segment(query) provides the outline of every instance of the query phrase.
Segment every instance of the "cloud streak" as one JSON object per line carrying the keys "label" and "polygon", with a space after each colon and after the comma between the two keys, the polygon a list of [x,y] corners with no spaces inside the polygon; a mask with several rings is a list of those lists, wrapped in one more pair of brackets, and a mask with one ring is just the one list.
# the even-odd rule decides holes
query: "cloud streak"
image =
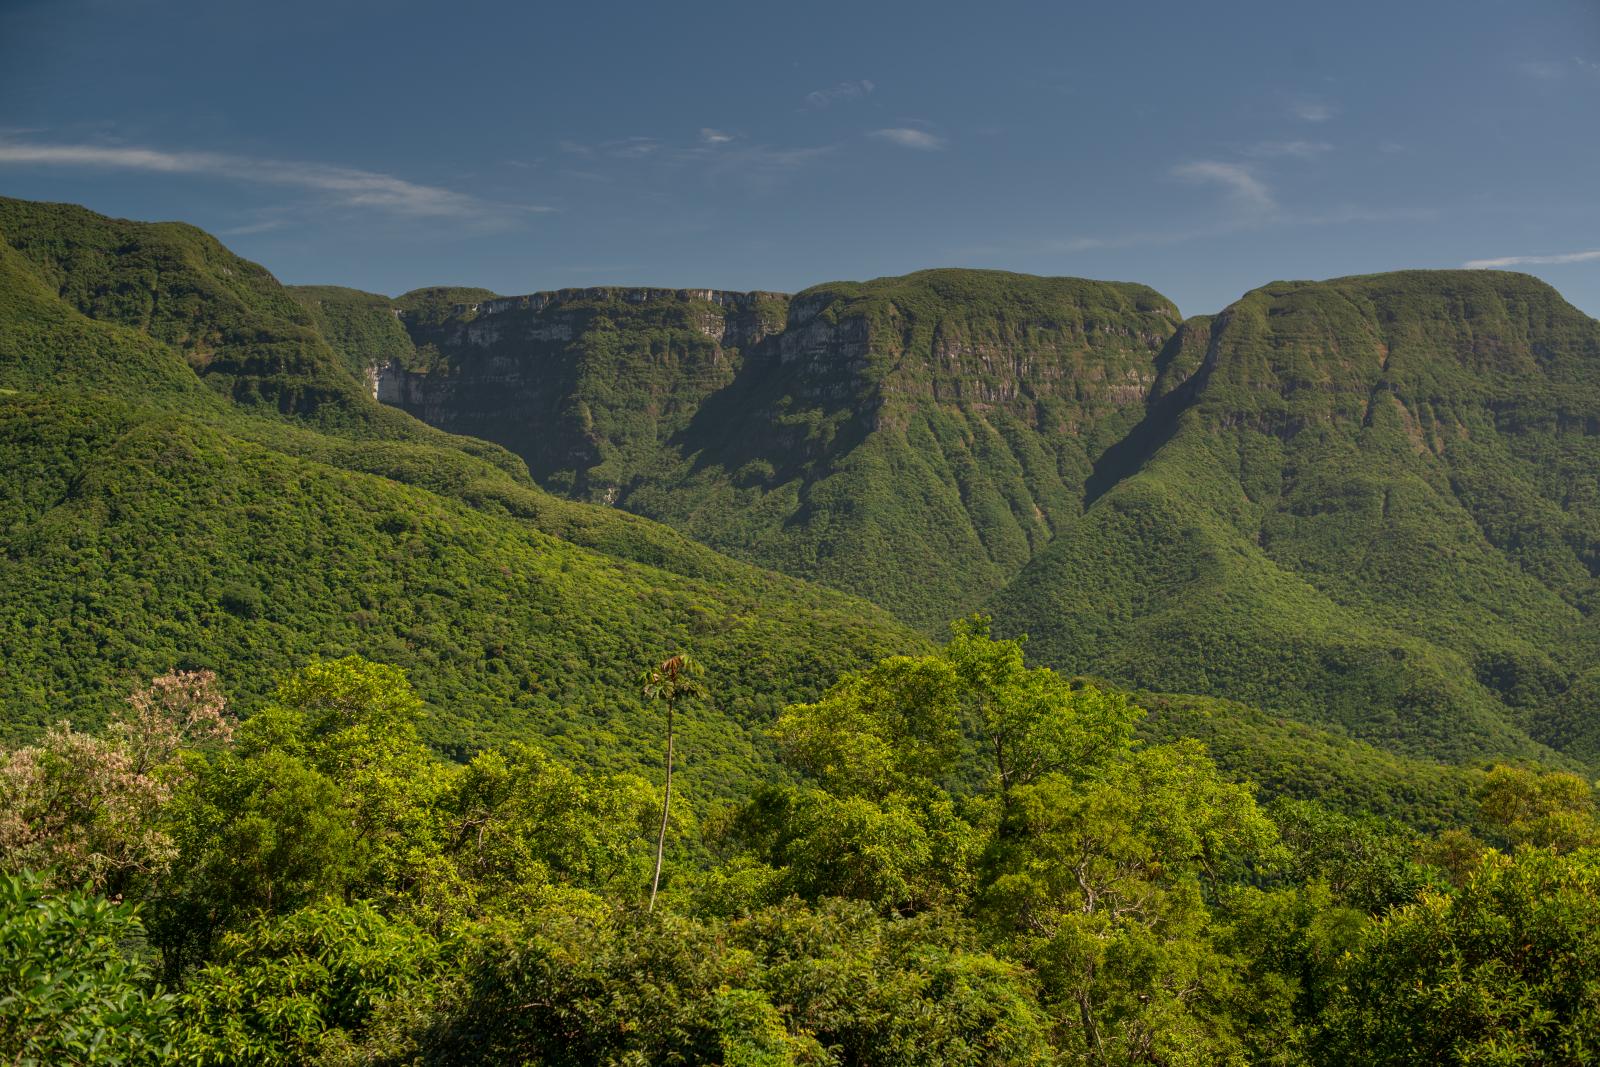
{"label": "cloud streak", "polygon": [[703,172],[709,180],[732,180],[752,190],[763,191],[778,187],[803,169],[835,153],[839,146],[831,144],[792,148],[778,148],[762,145],[737,144],[730,146],[691,148],[678,153],[673,162],[678,165],[703,168]]}
{"label": "cloud streak", "polygon": [[1260,142],[1245,149],[1244,154],[1253,158],[1278,158],[1287,157],[1305,160],[1314,158],[1332,150],[1334,146],[1328,143],[1300,140],[1291,141],[1270,141]]}
{"label": "cloud streak", "polygon": [[618,177],[609,172],[624,166],[623,178],[637,180],[642,174],[660,177],[677,172],[698,173],[711,180],[735,180],[754,190],[771,189],[809,165],[835,152],[840,145],[830,144],[786,148],[751,142],[745,134],[706,127],[700,128],[693,143],[676,143],[649,137],[630,137],[587,144],[565,141],[560,146],[563,154],[591,161],[594,170],[563,170],[563,175],[593,182],[616,182]]}
{"label": "cloud streak", "polygon": [[1526,265],[1557,265],[1587,262],[1600,260],[1600,249],[1579,252],[1549,255],[1526,255],[1470,260],[1461,265],[1466,269],[1498,269]]}
{"label": "cloud streak", "polygon": [[895,144],[901,147],[924,151],[935,151],[944,149],[947,145],[945,139],[925,131],[911,128],[887,128],[871,131],[870,136]]}
{"label": "cloud streak", "polygon": [[1572,57],[1571,62],[1556,60],[1533,60],[1517,64],[1516,69],[1523,75],[1536,81],[1549,82],[1562,81],[1572,74],[1600,74],[1600,62],[1580,57]]}
{"label": "cloud streak", "polygon": [[0,141],[0,166],[55,166],[195,176],[297,188],[320,193],[338,205],[378,210],[409,218],[483,218],[509,212],[537,212],[551,210],[543,207],[493,204],[453,190],[412,182],[384,173],[328,164],[252,158],[214,152],[168,151],[144,147]]}
{"label": "cloud streak", "polygon": [[838,104],[860,99],[870,95],[877,86],[870,80],[861,80],[841,82],[829,88],[816,90],[806,95],[805,102],[808,109],[819,110]]}
{"label": "cloud streak", "polygon": [[1290,110],[1295,117],[1307,122],[1320,123],[1329,121],[1339,113],[1338,107],[1329,103],[1313,100],[1301,100],[1292,104]]}
{"label": "cloud streak", "polygon": [[271,219],[249,224],[245,224],[216,231],[220,236],[243,236],[259,234],[274,231],[285,227],[287,223],[281,219]]}
{"label": "cloud streak", "polygon": [[1277,213],[1277,203],[1269,188],[1246,165],[1212,160],[1189,162],[1173,169],[1173,175],[1182,180],[1221,186],[1237,206],[1248,213],[1258,215],[1271,215]]}

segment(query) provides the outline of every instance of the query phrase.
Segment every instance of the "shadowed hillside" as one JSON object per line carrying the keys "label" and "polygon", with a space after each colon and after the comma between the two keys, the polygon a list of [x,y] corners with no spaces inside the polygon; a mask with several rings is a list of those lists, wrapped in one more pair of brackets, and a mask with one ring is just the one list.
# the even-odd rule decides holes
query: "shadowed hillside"
{"label": "shadowed hillside", "polygon": [[535,479],[550,490],[651,516],[726,552],[861,594],[930,632],[956,613],[987,604],[1041,662],[1152,688],[1228,696],[1348,730],[1383,745],[1455,758],[1488,751],[1549,757],[1548,743],[1591,759],[1594,711],[1573,683],[1596,663],[1591,610],[1600,531],[1594,431],[1600,423],[1600,327],[1534,278],[1497,272],[1418,272],[1263,287],[1217,315],[1177,322],[1172,305],[1142,287],[975,271],[930,271],[895,279],[823,285],[796,296],[680,290],[571,290],[401,313],[417,351],[384,373],[385,397],[435,424],[495,440],[527,459]]}
{"label": "shadowed hillside", "polygon": [[403,314],[418,351],[413,370],[391,367],[384,396],[438,426],[495,440],[524,457],[541,485],[576,498],[610,504],[664,521],[719,550],[865,596],[932,630],[1000,588],[1080,508],[1084,482],[1100,452],[1136,421],[1156,373],[1155,358],[1178,320],[1171,302],[1142,286],[943,269],[871,282],[826,284],[796,295],[679,290],[590,289],[466,303],[444,318]]}

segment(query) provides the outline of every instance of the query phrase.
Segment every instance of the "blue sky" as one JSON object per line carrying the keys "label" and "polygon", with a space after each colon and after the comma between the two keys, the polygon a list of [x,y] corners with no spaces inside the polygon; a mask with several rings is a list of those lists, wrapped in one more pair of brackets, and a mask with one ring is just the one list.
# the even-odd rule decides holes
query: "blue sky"
{"label": "blue sky", "polygon": [[113,215],[194,222],[291,283],[339,283],[392,294],[426,284],[476,284],[507,293],[606,283],[782,289],[946,265],[1146,281],[1191,313],[1212,312],[1261,283],[1411,267],[1507,266],[1541,275],[1591,314],[1600,314],[1600,0],[1146,3],[579,4],[132,0],[6,0],[0,7],[0,194],[77,202]]}

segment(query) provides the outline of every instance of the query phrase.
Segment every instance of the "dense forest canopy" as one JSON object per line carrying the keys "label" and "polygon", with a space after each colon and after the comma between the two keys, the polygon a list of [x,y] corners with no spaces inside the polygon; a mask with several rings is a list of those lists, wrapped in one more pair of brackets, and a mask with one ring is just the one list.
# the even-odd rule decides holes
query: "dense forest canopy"
{"label": "dense forest canopy", "polygon": [[493,440],[522,456],[541,487],[658,519],[726,553],[864,596],[931,635],[958,614],[982,607],[1006,633],[1030,633],[1040,662],[1138,687],[1243,701],[1413,755],[1458,759],[1507,754],[1593,767],[1592,685],[1600,654],[1592,622],[1600,539],[1600,326],[1536,278],[1498,271],[1418,271],[1262,286],[1216,315],[1181,320],[1170,302],[1146,287],[985,271],[938,270],[869,282],[824,284],[796,295],[600,288],[461,302],[443,316],[396,309],[416,351],[386,365],[387,399],[437,426]]}
{"label": "dense forest canopy", "polygon": [[1591,782],[1600,752],[1595,628],[1600,327],[1535,280],[1503,273],[1421,272],[1264,286],[1217,316],[1188,320],[1146,286],[945,270],[786,294],[594,288],[516,298],[441,286],[392,298],[333,287],[288,288],[192,226],[111,220],[76,207],[0,199],[0,1059],[16,1063],[1086,1064],[1589,1063],[1600,1046],[1600,829]]}
{"label": "dense forest canopy", "polygon": [[[1229,782],[1197,742],[1140,743],[1133,700],[1025,665],[1017,642],[994,640],[977,617],[934,654],[891,657],[786,710],[772,730],[799,777],[728,802],[673,807],[659,907],[649,869],[661,795],[640,775],[578,772],[536,747],[514,742],[455,764],[427,750],[415,728],[421,705],[402,671],[356,658],[312,663],[281,680],[268,704],[238,724],[209,672],[157,677],[99,734],[61,724],[0,760],[0,879],[1,1053],[19,1062],[981,1064],[1588,1062],[1600,993],[1600,826],[1590,785],[1576,775],[1500,766],[1477,776],[1470,822],[1432,834],[1298,800],[1262,805],[1249,787]],[[686,720],[713,711],[714,677],[677,709]]]}

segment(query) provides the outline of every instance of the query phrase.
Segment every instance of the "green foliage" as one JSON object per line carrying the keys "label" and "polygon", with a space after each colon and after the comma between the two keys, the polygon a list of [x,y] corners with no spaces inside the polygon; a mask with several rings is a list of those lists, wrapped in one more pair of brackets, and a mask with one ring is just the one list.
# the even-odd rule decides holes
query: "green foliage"
{"label": "green foliage", "polygon": [[1201,740],[1216,763],[1231,775],[1255,783],[1265,797],[1310,801],[1345,813],[1393,818],[1423,832],[1476,822],[1478,772],[1470,768],[1396,754],[1329,728],[1312,725],[1235,702],[1206,697],[1140,692],[1134,698],[1150,712],[1140,725],[1140,736],[1155,743],[1190,738]]}
{"label": "green foliage", "polygon": [[418,349],[438,354],[425,372],[409,376],[406,403],[444,427],[495,441],[523,456],[540,485],[581,499],[611,503],[670,524],[723,552],[866,596],[927,630],[979,605],[1050,539],[1052,528],[1077,514],[1094,455],[1136,419],[1143,388],[1155,379],[1154,356],[1177,322],[1176,308],[1146,287],[981,271],[940,270],[864,283],[823,285],[791,298],[767,293],[586,289],[464,305],[449,314],[407,310],[404,321]]}
{"label": "green foliage", "polygon": [[442,800],[449,833],[443,844],[457,872],[451,905],[458,910],[473,906],[515,911],[536,905],[549,886],[592,887],[627,900],[643,888],[648,863],[640,844],[650,836],[657,803],[646,781],[634,776],[581,776],[538,749],[515,743],[505,749],[482,752],[455,777]]}
{"label": "green foliage", "polygon": [[815,703],[790,706],[772,729],[786,758],[836,793],[881,796],[900,788],[916,790],[947,776],[959,766],[962,742],[956,671],[944,656],[892,657],[859,674],[849,676],[833,686]]}
{"label": "green foliage", "polygon": [[966,728],[984,747],[1002,796],[1050,774],[1089,775],[1098,769],[1112,756],[1127,749],[1136,723],[1145,713],[1120,694],[1107,693],[1090,686],[1072,686],[1048,668],[1027,669],[1023,663],[1022,640],[992,640],[988,617],[975,616],[952,625],[952,639],[943,651],[965,690]]}
{"label": "green foliage", "polygon": [[340,364],[307,315],[263,268],[234,256],[208,235],[183,223],[148,224],[108,219],[77,207],[0,199],[0,238],[29,261],[35,274],[69,307],[90,319],[130,327],[178,351],[194,370],[241,405],[346,424],[353,419],[381,423],[390,421],[359,405],[360,385]]}
{"label": "green foliage", "polygon": [[1330,811],[1310,801],[1283,801],[1270,809],[1291,856],[1286,868],[1292,881],[1325,885],[1332,903],[1370,913],[1380,913],[1392,906],[1410,903],[1437,882],[1433,874],[1421,862],[1419,843],[1414,834],[1390,822],[1371,816],[1352,816]]}
{"label": "green foliage", "polygon": [[392,362],[401,365],[411,365],[417,360],[414,348],[398,317],[398,309],[387,297],[335,286],[290,286],[285,289],[309,314],[319,332],[350,372],[360,381],[367,381],[369,372]]}
{"label": "green foliage", "polygon": [[[617,771],[653,764],[661,727],[646,721],[626,682],[645,648],[693,643],[724,681],[719,715],[686,725],[684,789],[727,792],[769,772],[772,750],[757,729],[789,699],[812,695],[839,672],[920,641],[866,604],[735,562],[636,517],[558,499],[531,487],[523,464],[494,446],[450,437],[375,403],[337,362],[304,310],[269,277],[191,229],[112,221],[72,207],[0,203],[0,385],[17,387],[0,402],[0,634],[8,659],[0,678],[0,737],[29,740],[62,716],[90,725],[104,720],[133,682],[178,668],[215,668],[242,687],[229,695],[245,718],[267,705],[271,678],[313,658],[355,655],[417,669],[426,741],[463,759],[487,743],[537,735],[553,739],[568,758]],[[283,404],[254,402],[239,391],[266,398],[269,378]]]}
{"label": "green foliage", "polygon": [[262,915],[281,914],[349,885],[355,876],[351,854],[355,837],[341,810],[339,790],[331,780],[297,757],[273,750],[249,758],[230,753],[204,767],[190,787],[173,800],[169,815],[179,854],[163,892],[152,902],[152,940],[164,951],[170,975],[209,954],[222,931]]}
{"label": "green foliage", "polygon": [[129,951],[142,935],[142,927],[131,906],[114,904],[85,892],[52,890],[41,877],[27,874],[0,874],[0,1058],[19,1067],[76,1064],[155,1064],[167,1061],[172,996],[151,985],[148,968]]}
{"label": "green foliage", "polygon": [[1031,633],[1030,654],[1057,667],[1157,690],[1225,696],[1288,717],[1326,725],[1407,755],[1446,760],[1498,755],[1557,760],[1540,742],[1582,745],[1585,703],[1560,704],[1560,695],[1593,661],[1597,647],[1588,617],[1595,592],[1593,545],[1600,530],[1600,453],[1589,429],[1600,414],[1600,327],[1532,277],[1491,272],[1406,272],[1317,282],[1276,283],[1246,295],[1218,317],[1184,328],[1168,347],[1144,422],[1101,458],[1086,510],[1068,522],[992,604],[999,629]]}
{"label": "green foliage", "polygon": [[1321,1061],[1379,1064],[1580,1064],[1593,1062],[1600,1028],[1600,859],[1592,850],[1564,856],[1527,849],[1512,857],[1497,855],[1487,858],[1465,887],[1451,895],[1431,894],[1375,923],[1358,952],[1345,958],[1316,1043]]}
{"label": "green foliage", "polygon": [[952,638],[935,656],[894,657],[836,684],[816,703],[788,707],[773,731],[787,757],[834,791],[879,796],[891,790],[921,791],[936,784],[947,786],[976,779],[1008,796],[1011,790],[1050,773],[1089,774],[1130,743],[1134,723],[1144,714],[1122,695],[1073,685],[1047,668],[1026,668],[1020,640],[993,640],[986,617],[976,616],[952,624]]}
{"label": "green foliage", "polygon": [[836,794],[814,789],[769,789],[757,794],[732,829],[732,838],[772,872],[749,896],[763,901],[793,894],[811,902],[833,896],[867,903],[886,914],[913,914],[958,903],[971,894],[985,840],[984,832],[963,818],[958,806],[939,793],[913,796],[898,792],[875,798]]}
{"label": "green foliage", "polygon": [[459,1005],[423,1043],[429,1062],[658,1063],[750,1062],[787,1064],[948,1065],[1032,1064],[1049,1062],[1048,1025],[1020,970],[976,949],[970,929],[940,918],[887,923],[863,907],[833,902],[815,909],[793,904],[762,910],[722,925],[671,915],[634,928],[546,919],[530,930],[487,948]]}
{"label": "green foliage", "polygon": [[1564,851],[1600,845],[1600,817],[1590,783],[1577,775],[1561,772],[1539,772],[1523,768],[1496,766],[1478,789],[1480,818],[1512,846],[1525,844]]}
{"label": "green foliage", "polygon": [[[0,200],[0,726],[14,743],[0,751],[0,1057],[17,1062],[971,1064],[1587,1063],[1595,1057],[1600,826],[1590,783],[1560,764],[1589,759],[1595,523],[1596,328],[1537,284],[1508,275],[1417,274],[1273,285],[1172,335],[1175,309],[1144,288],[951,270],[781,295],[595,289],[499,300],[481,291],[425,290],[394,300],[330,288],[290,292],[193,229],[107,220],[74,208]],[[654,515],[756,560],[868,594],[920,624],[991,597],[1039,663],[1248,699],[1132,693],[1035,665],[973,615],[937,650],[866,603],[733,561],[643,518],[548,495],[504,449],[448,435],[373,403],[359,375],[399,343],[397,310],[415,343],[409,391],[450,387],[484,432],[540,421],[546,440],[514,442],[546,485]],[[538,371],[487,406],[483,366],[532,354]],[[1497,753],[1556,761],[1452,766],[1424,758]],[[636,679],[650,650],[690,647],[706,662],[675,655]]]}
{"label": "green foliage", "polygon": [[[264,707],[233,734],[216,730],[213,679],[167,676],[138,691],[130,707],[153,729],[83,736],[162,771],[172,786],[135,820],[171,843],[171,860],[127,883],[151,914],[151,940],[176,995],[152,987],[131,911],[27,876],[0,883],[0,950],[26,978],[26,997],[0,1000],[0,1011],[50,1012],[49,1040],[102,1043],[80,1059],[206,1063],[397,1063],[1092,1064],[1341,1063],[1370,1046],[1384,1063],[1501,1052],[1513,1062],[1581,1062],[1592,1014],[1593,850],[1484,854],[1459,890],[1421,858],[1470,854],[1450,833],[1430,842],[1394,823],[1286,800],[1264,811],[1191,740],[1146,746],[1131,736],[1139,711],[1124,696],[1067,685],[968,619],[936,656],[890,658],[785,713],[780,729],[811,762],[836,727],[863,735],[838,750],[873,755],[869,773],[825,762],[815,783],[766,786],[736,805],[679,814],[671,825],[676,873],[650,911],[643,891],[658,810],[651,786],[637,776],[582,773],[527,743],[481,752],[463,766],[430,754],[414,727],[425,708],[402,671],[354,657],[311,663],[281,679]],[[1497,768],[1477,788],[1485,826],[1571,846],[1591,798],[1570,776]],[[680,698],[703,685],[682,660],[646,674],[651,691]],[[1002,728],[1025,773],[1003,776],[989,741]],[[86,782],[83,803],[116,796],[114,778]],[[40,823],[39,835],[74,841],[72,830]]]}
{"label": "green foliage", "polygon": [[224,939],[215,961],[192,974],[180,999],[182,1026],[175,1042],[178,1060],[198,1065],[293,1064],[331,1061],[385,1004],[415,993],[438,951],[437,944],[407,922],[387,919],[364,901],[349,905],[325,901],[309,905],[281,919],[265,920]]}

